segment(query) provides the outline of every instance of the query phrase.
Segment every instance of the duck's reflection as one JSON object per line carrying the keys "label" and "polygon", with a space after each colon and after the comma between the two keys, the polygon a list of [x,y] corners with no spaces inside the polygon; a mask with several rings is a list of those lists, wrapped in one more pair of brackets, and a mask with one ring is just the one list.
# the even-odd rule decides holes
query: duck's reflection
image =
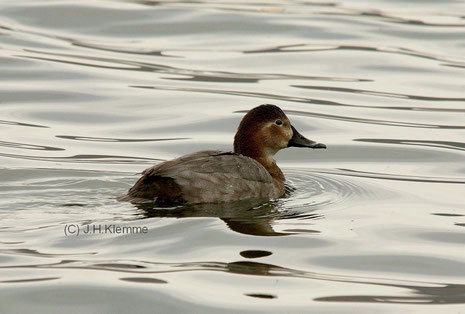
{"label": "duck's reflection", "polygon": [[[282,236],[300,233],[290,229],[289,232],[278,232],[273,229],[273,222],[278,219],[297,218],[303,217],[302,212],[294,213],[283,210],[281,201],[245,200],[241,201],[216,204],[205,204],[187,205],[168,208],[160,207],[152,202],[140,203],[134,203],[135,206],[142,211],[145,218],[162,217],[178,218],[201,217],[217,217],[224,221],[231,230],[243,234],[261,236]],[[317,214],[305,214],[305,219],[318,219],[323,217]]]}

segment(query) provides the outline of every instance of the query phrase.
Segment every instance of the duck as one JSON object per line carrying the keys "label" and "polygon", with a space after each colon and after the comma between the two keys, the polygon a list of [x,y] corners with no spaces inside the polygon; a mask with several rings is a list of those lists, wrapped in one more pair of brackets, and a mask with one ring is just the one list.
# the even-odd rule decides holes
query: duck
{"label": "duck", "polygon": [[142,202],[149,201],[162,205],[218,203],[247,200],[266,200],[277,199],[283,196],[285,192],[285,176],[274,159],[274,155],[283,148],[298,147],[317,149],[325,149],[326,145],[308,139],[299,133],[282,110],[278,106],[270,104],[263,104],[248,111],[241,120],[234,138],[233,151],[205,150],[192,153],[170,160],[159,163],[143,171],[141,176],[125,195],[119,198],[120,201]]}

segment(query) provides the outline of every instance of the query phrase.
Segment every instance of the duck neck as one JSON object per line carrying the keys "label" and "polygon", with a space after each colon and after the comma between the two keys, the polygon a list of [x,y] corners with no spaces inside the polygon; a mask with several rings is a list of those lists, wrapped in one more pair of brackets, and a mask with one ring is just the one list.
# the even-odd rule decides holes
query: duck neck
{"label": "duck neck", "polygon": [[250,134],[243,134],[243,132],[237,132],[234,143],[234,153],[240,154],[254,159],[264,166],[267,171],[269,172],[273,179],[283,182],[285,181],[285,177],[273,158],[273,155],[277,152],[264,149],[262,144],[263,140],[257,140],[255,136],[250,136]]}
{"label": "duck neck", "polygon": [[285,178],[281,170],[277,165],[271,154],[266,154],[259,150],[255,149],[251,151],[243,150],[239,149],[235,149],[234,152],[254,159],[260,163],[269,172],[273,179],[280,180],[278,181],[284,182]]}
{"label": "duck neck", "polygon": [[254,159],[261,163],[270,174],[272,178],[282,182],[286,181],[284,175],[281,170],[277,165],[275,160],[270,156],[265,156],[263,157],[254,158]]}

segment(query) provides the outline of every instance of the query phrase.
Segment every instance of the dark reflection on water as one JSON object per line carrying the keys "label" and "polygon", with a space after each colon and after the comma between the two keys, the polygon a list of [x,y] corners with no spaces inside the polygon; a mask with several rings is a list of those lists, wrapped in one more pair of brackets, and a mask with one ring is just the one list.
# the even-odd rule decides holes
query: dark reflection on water
{"label": "dark reflection on water", "polygon": [[120,280],[130,282],[140,283],[159,284],[164,284],[168,283],[167,281],[159,279],[154,278],[140,277],[123,277],[125,278],[120,278]]}
{"label": "dark reflection on water", "polygon": [[[98,268],[111,269],[123,270],[126,269],[145,269],[146,267],[142,265],[138,265],[125,263],[96,263],[91,266]],[[68,261],[71,262],[73,261]]]}
{"label": "dark reflection on water", "polygon": [[[299,233],[304,233],[317,234],[322,232],[317,230],[303,229],[285,229],[284,231],[288,232]],[[320,218],[320,217],[321,216],[317,217]]]}
{"label": "dark reflection on water", "polygon": [[272,255],[272,252],[260,250],[248,250],[240,252],[240,255],[245,258],[259,258],[268,256]]}
{"label": "dark reflection on water", "polygon": [[446,64],[446,66],[458,68],[465,68],[465,65],[453,64]]}
{"label": "dark reflection on water", "polygon": [[431,214],[436,216],[453,217],[460,217],[465,216],[465,215],[461,214],[451,213],[433,213]]}
{"label": "dark reflection on water", "polygon": [[279,236],[295,234],[296,233],[284,233],[274,231],[272,225],[274,220],[280,215],[279,210],[281,206],[278,202],[268,202],[261,200],[248,200],[243,201],[215,204],[206,204],[188,205],[165,209],[160,207],[156,204],[150,203],[136,203],[135,205],[144,212],[146,218],[161,217],[184,218],[193,217],[217,217],[224,221],[229,228],[233,231],[243,234],[262,236]]}
{"label": "dark reflection on water", "polygon": [[59,204],[59,206],[66,207],[84,207],[89,205],[82,203],[65,203],[63,204]]}
{"label": "dark reflection on water", "polygon": [[283,204],[269,203],[265,203],[258,207],[252,206],[245,206],[243,202],[236,202],[232,203],[218,204],[183,206],[177,208],[169,209],[157,207],[159,205],[135,204],[138,208],[143,210],[145,218],[152,218],[156,217],[173,218],[210,217],[216,217],[221,219],[233,231],[243,234],[259,236],[278,236],[291,235],[301,233],[320,233],[316,230],[300,229],[286,229],[285,232],[276,232],[273,228],[273,224],[274,220],[287,219],[316,220],[324,218],[322,214],[303,213],[299,211],[283,210]]}
{"label": "dark reflection on water", "polygon": [[241,219],[221,218],[231,230],[243,234],[259,236],[281,236],[290,235],[294,233],[286,233],[278,232],[274,231],[272,225],[273,219],[269,218],[263,219],[256,219],[252,220],[248,219]]}
{"label": "dark reflection on water", "polygon": [[248,293],[244,295],[252,297],[256,298],[267,299],[273,299],[277,298],[277,296],[269,294],[257,293]]}

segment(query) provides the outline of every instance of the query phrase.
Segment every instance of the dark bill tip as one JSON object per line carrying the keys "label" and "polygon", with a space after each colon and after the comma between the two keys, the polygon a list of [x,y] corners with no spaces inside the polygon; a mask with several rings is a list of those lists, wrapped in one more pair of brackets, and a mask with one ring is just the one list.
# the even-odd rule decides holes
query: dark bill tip
{"label": "dark bill tip", "polygon": [[327,147],[325,144],[321,143],[316,143],[315,145],[311,146],[311,148],[318,149],[326,149]]}
{"label": "dark bill tip", "polygon": [[293,132],[293,136],[289,142],[287,147],[304,147],[316,149],[326,149],[327,147],[325,144],[319,143],[308,139],[302,135],[292,126],[291,127]]}

